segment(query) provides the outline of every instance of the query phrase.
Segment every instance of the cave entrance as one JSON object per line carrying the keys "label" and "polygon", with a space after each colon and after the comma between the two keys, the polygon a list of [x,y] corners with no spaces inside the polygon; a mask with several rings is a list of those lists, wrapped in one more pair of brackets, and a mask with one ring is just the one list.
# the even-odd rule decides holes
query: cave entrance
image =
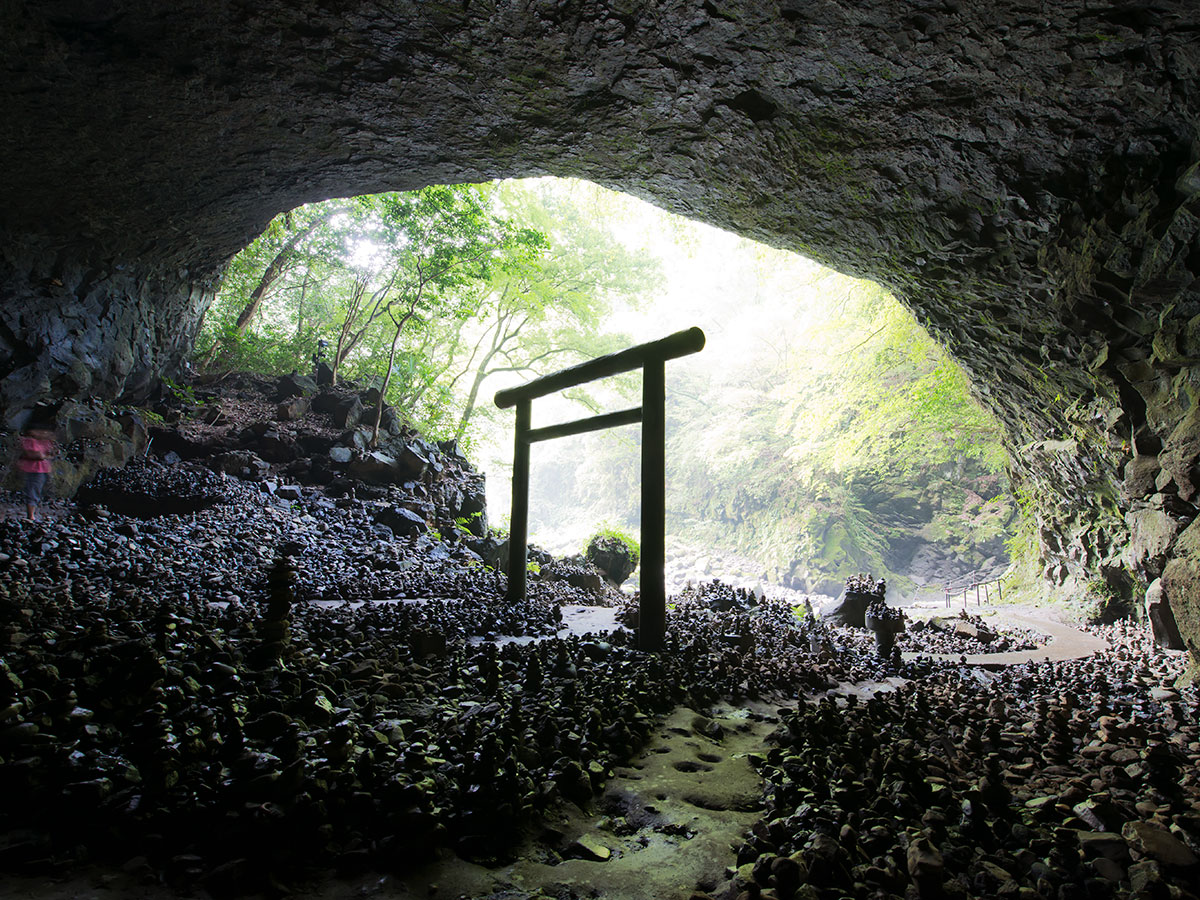
{"label": "cave entrance", "polygon": [[[641,457],[641,568],[638,643],[642,650],[661,650],[665,636],[666,591],[664,577],[665,555],[665,464],[666,418],[665,361],[700,352],[705,344],[703,330],[693,327],[657,341],[639,345],[537,378],[521,386],[497,392],[494,403],[502,409],[516,406],[516,416],[509,559],[508,601],[524,600],[526,587],[530,447],[533,443],[640,422],[642,426]],[[642,406],[539,429],[531,429],[532,400],[558,391],[637,369],[643,371]]]}
{"label": "cave entrance", "polygon": [[[305,366],[321,339],[339,362],[338,377],[385,389],[391,402],[425,438],[452,441],[481,470],[465,506],[455,495],[449,516],[428,525],[440,536],[491,539],[485,509],[507,511],[511,438],[484,397],[515,382],[633,345],[639,335],[668,333],[682,320],[702,326],[710,353],[673,365],[667,414],[667,593],[718,578],[794,600],[832,601],[849,575],[862,571],[886,578],[898,599],[942,599],[941,585],[1005,567],[1015,507],[1008,496],[998,427],[971,397],[967,376],[939,347],[920,322],[879,285],[583,181],[541,178],[328,201],[285,213],[234,261],[201,337],[198,360],[223,360],[213,374],[235,368],[277,372]],[[572,556],[596,533],[634,531],[640,518],[636,429],[614,429],[552,442],[540,451],[530,479],[528,538],[554,556]],[[547,245],[503,244],[512,230],[472,230],[474,248],[504,248],[486,279],[455,240],[433,242],[422,222],[478,223],[477,211],[543,232]],[[537,404],[551,422],[578,416],[553,405],[583,401],[593,413],[635,404],[637,372],[608,383],[577,387]],[[368,424],[337,421],[340,441],[364,450],[375,438]],[[418,290],[431,261],[458,260],[437,292]]]}

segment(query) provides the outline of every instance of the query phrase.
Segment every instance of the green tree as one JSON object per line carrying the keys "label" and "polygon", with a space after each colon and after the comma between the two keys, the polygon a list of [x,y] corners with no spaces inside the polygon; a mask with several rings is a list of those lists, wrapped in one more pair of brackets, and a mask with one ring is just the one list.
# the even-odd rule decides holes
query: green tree
{"label": "green tree", "polygon": [[347,275],[345,248],[361,227],[360,210],[352,203],[333,201],[299,208],[277,216],[265,231],[229,264],[221,289],[207,314],[198,354],[203,369],[239,367],[262,371],[292,368],[310,353],[328,309],[329,297],[336,294]]}
{"label": "green tree", "polygon": [[455,434],[461,440],[477,408],[477,402],[485,380],[500,373],[537,373],[616,350],[630,343],[630,337],[603,328],[615,304],[637,308],[660,276],[653,258],[629,251],[575,202],[548,189],[544,183],[503,184],[500,200],[508,214],[548,239],[543,253],[512,256],[496,267],[474,311],[473,342],[459,351],[458,370],[449,387],[467,386]]}
{"label": "green tree", "polygon": [[431,319],[460,322],[477,311],[479,292],[472,288],[492,277],[493,269],[514,266],[519,260],[537,255],[545,246],[545,237],[533,229],[522,228],[495,213],[489,201],[490,190],[476,185],[430,187],[416,192],[379,195],[376,200],[379,217],[376,237],[384,259],[377,276],[385,284],[374,295],[368,320],[386,317],[391,326],[379,400],[376,407],[372,442],[377,443],[383,404],[390,384],[402,334],[409,325],[424,325]]}

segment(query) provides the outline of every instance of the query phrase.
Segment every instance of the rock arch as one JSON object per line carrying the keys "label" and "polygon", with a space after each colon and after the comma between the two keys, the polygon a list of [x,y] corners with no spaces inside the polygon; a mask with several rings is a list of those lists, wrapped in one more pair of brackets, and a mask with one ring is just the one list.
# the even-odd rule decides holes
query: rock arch
{"label": "rock arch", "polygon": [[135,392],[182,359],[225,261],[279,211],[321,197],[544,172],[588,178],[887,284],[967,367],[981,398],[1005,423],[1018,481],[1038,499],[1047,576],[1060,583],[1104,579],[1117,593],[1136,594],[1152,578],[1175,603],[1193,652],[1200,654],[1199,410],[1195,400],[1200,360],[1197,132],[1200,10],[1190,1],[1005,0],[985,5],[948,0],[671,0],[661,3],[470,0],[438,4],[400,0],[46,0],[6,4],[0,16],[4,66],[0,97],[6,127],[0,135],[0,401],[10,412],[40,395]]}

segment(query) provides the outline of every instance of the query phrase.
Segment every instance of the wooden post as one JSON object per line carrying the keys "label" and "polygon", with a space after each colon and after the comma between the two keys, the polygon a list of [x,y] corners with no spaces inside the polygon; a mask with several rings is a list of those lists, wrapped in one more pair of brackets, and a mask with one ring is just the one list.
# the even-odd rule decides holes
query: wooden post
{"label": "wooden post", "polygon": [[1003,599],[1002,594],[1002,587],[1001,582],[997,579],[998,602],[1002,602]]}
{"label": "wooden post", "polygon": [[662,649],[665,637],[666,600],[665,595],[665,365],[662,358],[646,362],[643,374],[641,481],[641,530],[639,634],[639,649],[653,651]]}
{"label": "wooden post", "polygon": [[530,461],[530,443],[528,439],[531,422],[531,399],[523,399],[516,402],[514,461],[512,480],[512,505],[509,542],[508,592],[505,598],[510,602],[516,602],[524,599],[527,585],[527,557]]}

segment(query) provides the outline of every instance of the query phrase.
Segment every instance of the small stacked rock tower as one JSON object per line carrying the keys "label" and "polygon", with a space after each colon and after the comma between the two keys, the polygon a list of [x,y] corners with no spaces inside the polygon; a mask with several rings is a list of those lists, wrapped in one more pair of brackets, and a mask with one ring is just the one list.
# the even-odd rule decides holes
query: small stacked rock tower
{"label": "small stacked rock tower", "polygon": [[881,579],[877,581],[868,574],[856,574],[847,578],[839,604],[830,611],[823,614],[824,619],[846,626],[864,628],[867,608],[874,602],[883,602],[886,592],[886,582]]}

